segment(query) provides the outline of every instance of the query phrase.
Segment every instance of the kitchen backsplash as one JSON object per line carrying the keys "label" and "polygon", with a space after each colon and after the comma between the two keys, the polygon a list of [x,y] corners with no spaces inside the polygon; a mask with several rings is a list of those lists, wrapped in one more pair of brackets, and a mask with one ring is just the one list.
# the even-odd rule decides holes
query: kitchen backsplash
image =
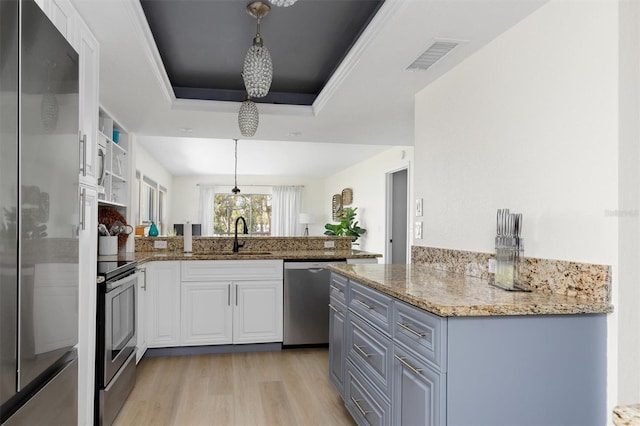
{"label": "kitchen backsplash", "polygon": [[[521,273],[523,279],[523,285],[535,291],[587,298],[594,301],[603,302],[611,302],[611,267],[607,265],[599,265],[557,260],[524,257]],[[495,254],[417,246],[412,246],[411,253],[411,263],[416,264],[422,264],[433,268],[476,277],[488,280],[493,279],[493,274],[488,272],[488,260],[495,257]]]}
{"label": "kitchen backsplash", "polygon": [[[241,251],[286,251],[319,250],[351,250],[352,237],[282,237],[250,236],[242,235],[237,238],[245,244]],[[183,237],[135,237],[135,252],[146,252],[183,251]],[[196,253],[201,252],[231,252],[233,245],[234,237],[193,237],[192,251]],[[167,248],[154,248],[154,242],[166,240]],[[325,248],[325,242],[334,242],[334,248]]]}

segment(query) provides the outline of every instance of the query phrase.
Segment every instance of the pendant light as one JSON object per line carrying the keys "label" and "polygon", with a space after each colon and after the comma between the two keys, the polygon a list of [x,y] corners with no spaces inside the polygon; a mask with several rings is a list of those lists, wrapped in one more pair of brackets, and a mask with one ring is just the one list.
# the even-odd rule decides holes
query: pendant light
{"label": "pendant light", "polygon": [[272,61],[268,50],[264,45],[263,40],[260,34],[260,23],[262,18],[268,14],[271,9],[269,5],[260,1],[256,1],[249,4],[246,9],[249,14],[257,19],[257,28],[256,35],[251,46],[246,55],[242,75],[246,90],[249,96],[255,98],[261,98],[267,95],[271,85],[273,73]]}
{"label": "pendant light", "polygon": [[56,68],[56,63],[52,61],[47,61],[47,88],[43,95],[41,102],[40,109],[43,126],[46,132],[50,132],[55,131],[58,123],[59,108],[57,99],[51,88],[51,74],[54,68]]}
{"label": "pendant light", "polygon": [[238,115],[238,123],[240,131],[243,137],[253,137],[257,130],[259,122],[259,112],[256,104],[252,101],[250,97],[246,97],[248,98],[241,104]]}
{"label": "pendant light", "polygon": [[235,145],[235,155],[234,176],[234,188],[230,191],[234,194],[237,195],[241,192],[237,185],[237,145],[238,139],[234,139]]}

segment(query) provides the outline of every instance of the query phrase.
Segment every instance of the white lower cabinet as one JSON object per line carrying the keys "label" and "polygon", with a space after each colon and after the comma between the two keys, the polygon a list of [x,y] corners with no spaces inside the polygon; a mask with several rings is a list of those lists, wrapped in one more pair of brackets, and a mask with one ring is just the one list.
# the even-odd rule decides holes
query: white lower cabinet
{"label": "white lower cabinet", "polygon": [[136,314],[136,340],[137,344],[136,363],[138,363],[144,355],[148,347],[146,324],[147,312],[147,288],[146,283],[147,279],[146,272],[146,267],[140,267],[138,271]]}
{"label": "white lower cabinet", "polygon": [[253,343],[282,342],[283,338],[283,265],[281,260],[215,260],[211,261],[183,261],[181,265],[182,309],[181,319],[182,345],[246,344]]}
{"label": "white lower cabinet", "polygon": [[180,261],[162,261],[146,263],[147,283],[147,339],[149,347],[168,347],[180,345],[180,315],[181,311],[180,300],[181,295],[180,286]]}
{"label": "white lower cabinet", "polygon": [[283,283],[282,279],[278,280],[234,282],[236,295],[233,315],[233,343],[252,343],[281,342],[283,338]]}
{"label": "white lower cabinet", "polygon": [[187,346],[194,345],[223,344],[229,344],[233,342],[232,325],[232,310],[231,291],[232,283],[218,282],[182,282],[181,287],[181,345]]}
{"label": "white lower cabinet", "polygon": [[146,264],[147,274],[147,339],[149,347],[164,347],[283,342],[283,269],[281,260],[227,260],[203,261],[159,261]]}

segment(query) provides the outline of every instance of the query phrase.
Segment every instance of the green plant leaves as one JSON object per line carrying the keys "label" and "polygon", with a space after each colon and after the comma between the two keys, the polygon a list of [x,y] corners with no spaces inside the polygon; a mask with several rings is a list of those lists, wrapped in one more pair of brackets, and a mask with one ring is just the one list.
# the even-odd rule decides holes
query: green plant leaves
{"label": "green plant leaves", "polygon": [[329,223],[325,224],[325,235],[336,236],[348,236],[355,237],[354,241],[361,236],[366,233],[366,229],[360,227],[358,221],[355,221],[357,207],[355,208],[347,207],[342,210],[340,223],[336,224],[331,224]]}

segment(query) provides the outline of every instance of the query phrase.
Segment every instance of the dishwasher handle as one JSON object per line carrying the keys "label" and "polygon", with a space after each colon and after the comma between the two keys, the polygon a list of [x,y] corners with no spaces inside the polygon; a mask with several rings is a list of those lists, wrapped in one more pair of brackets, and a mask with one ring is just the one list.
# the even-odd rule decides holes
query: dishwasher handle
{"label": "dishwasher handle", "polygon": [[316,273],[327,269],[330,264],[342,264],[346,263],[346,259],[338,259],[329,261],[325,260],[320,261],[288,262],[284,261],[284,270],[292,270],[294,269],[311,271]]}

